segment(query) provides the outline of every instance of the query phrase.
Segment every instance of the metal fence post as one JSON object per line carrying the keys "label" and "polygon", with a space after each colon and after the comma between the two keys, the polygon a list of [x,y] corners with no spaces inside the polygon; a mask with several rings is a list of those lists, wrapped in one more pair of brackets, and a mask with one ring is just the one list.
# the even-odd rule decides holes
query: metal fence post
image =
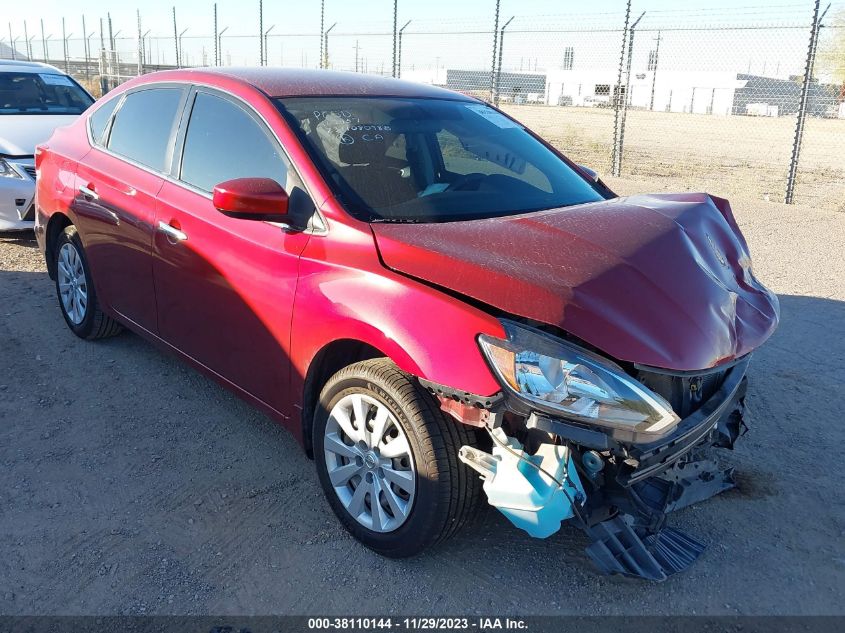
{"label": "metal fence post", "polygon": [[621,94],[621,85],[625,59],[625,54],[627,43],[631,6],[631,0],[628,0],[626,10],[619,64],[618,68],[617,81],[613,91],[614,107],[614,130],[611,160],[611,171],[612,175],[618,177],[620,173],[621,164],[618,145],[620,128]]}
{"label": "metal fence post", "polygon": [[175,58],[175,64],[177,68],[180,67],[179,54],[178,32],[177,27],[175,5],[172,9],[173,23],[174,42]]}
{"label": "metal fence post", "polygon": [[652,71],[652,81],[649,111],[654,111],[654,105],[656,82],[656,74],[658,69],[659,57],[659,50],[661,38],[661,32],[659,29],[656,40],[656,46],[654,51],[653,66],[650,70]]}
{"label": "metal fence post", "polygon": [[140,11],[136,8],[137,26],[138,46],[137,73],[139,76],[143,74],[142,60],[143,56],[143,42],[141,22]]}
{"label": "metal fence post", "polygon": [[263,26],[263,0],[259,0],[259,65],[264,67],[265,63],[265,59],[264,40],[263,35],[264,31]]}
{"label": "metal fence post", "polygon": [[496,73],[496,82],[495,99],[494,103],[497,107],[499,103],[501,85],[500,87],[502,66],[503,50],[503,39],[505,30],[510,23],[511,23],[515,16],[513,16],[500,28],[498,51],[498,63]]}
{"label": "metal fence post", "polygon": [[495,102],[497,98],[496,93],[496,73],[497,51],[497,47],[499,32],[499,22],[500,0],[496,0],[493,36],[493,45],[490,78],[490,100]]}
{"label": "metal fence post", "polygon": [[807,109],[818,40],[818,33],[821,20],[825,15],[819,16],[820,0],[815,0],[814,5],[813,20],[811,26],[810,37],[804,75],[801,92],[795,132],[787,179],[786,193],[784,203],[789,204],[793,203],[795,184],[796,180]]}
{"label": "metal fence post", "polygon": [[43,17],[40,21],[41,29],[42,43],[43,59],[44,63],[47,63],[48,54],[45,34]]}
{"label": "metal fence post", "polygon": [[326,68],[325,59],[326,55],[324,50],[325,38],[324,24],[325,10],[325,0],[321,0],[320,25],[320,68]]}
{"label": "metal fence post", "polygon": [[219,66],[218,36],[218,28],[217,9],[217,5],[218,4],[214,3],[213,8],[213,17],[214,39],[214,66]]}
{"label": "metal fence post", "polygon": [[327,69],[329,68],[328,38],[329,34],[335,27],[338,23],[335,23],[324,32],[323,40],[324,39],[323,45],[324,59],[324,68]]}
{"label": "metal fence post", "polygon": [[621,169],[624,153],[624,138],[628,105],[631,98],[631,82],[632,58],[635,30],[638,24],[645,15],[645,10],[630,27],[629,30],[625,92],[619,129],[618,146],[616,157],[617,169],[617,175],[621,174]]}
{"label": "metal fence post", "polygon": [[398,69],[398,29],[397,31],[398,23],[397,19],[398,17],[398,0],[394,0],[393,5],[393,47],[392,70],[392,77],[397,77]]}
{"label": "metal fence post", "polygon": [[396,67],[397,74],[397,78],[401,78],[401,65],[402,47],[402,43],[403,33],[405,29],[411,22],[409,19],[398,32],[398,40],[397,63],[397,69]]}
{"label": "metal fence post", "polygon": [[62,27],[63,49],[63,60],[65,73],[68,74],[69,73],[68,62],[68,57],[67,38],[65,26],[65,19],[66,18],[62,17]]}

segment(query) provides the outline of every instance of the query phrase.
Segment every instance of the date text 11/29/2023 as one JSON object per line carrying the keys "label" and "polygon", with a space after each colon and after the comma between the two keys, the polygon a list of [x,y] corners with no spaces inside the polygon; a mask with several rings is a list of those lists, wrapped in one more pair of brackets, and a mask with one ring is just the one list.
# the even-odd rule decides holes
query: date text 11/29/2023
{"label": "date text 11/29/2023", "polygon": [[402,618],[380,617],[335,617],[331,618],[308,618],[308,630],[388,630],[392,629],[403,630],[477,630],[485,631],[502,630],[522,630],[527,629],[527,624],[523,619],[517,618],[483,617],[406,617]]}

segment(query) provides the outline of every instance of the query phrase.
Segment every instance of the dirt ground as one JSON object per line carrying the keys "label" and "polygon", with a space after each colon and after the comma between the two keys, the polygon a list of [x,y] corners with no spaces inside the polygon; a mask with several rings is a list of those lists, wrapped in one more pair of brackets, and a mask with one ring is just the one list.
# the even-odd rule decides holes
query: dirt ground
{"label": "dirt ground", "polygon": [[[725,116],[656,112],[632,109],[627,114],[625,127],[622,176],[628,179],[653,178],[661,191],[704,190],[725,197],[743,196],[758,201],[782,202],[786,191],[786,179],[794,141],[796,120],[794,116],[771,117]],[[614,110],[605,108],[553,107],[532,105],[508,106],[503,108],[571,157],[603,174],[610,174],[614,122]],[[822,209],[845,212],[845,120],[808,117],[804,129],[794,201]]]}
{"label": "dirt ground", "polygon": [[[841,398],[845,367],[845,214],[748,200],[734,209],[750,243],[758,275],[782,297],[782,326],[756,355],[750,372],[749,433],[727,459],[740,471],[741,489],[677,513],[671,521],[709,545],[704,555],[688,572],[658,584],[597,576],[583,552],[586,541],[578,530],[566,527],[547,540],[532,540],[492,511],[485,513],[480,525],[430,553],[405,561],[384,560],[358,544],[341,529],[323,498],[312,464],[285,431],[215,384],[130,333],[97,344],[80,341],[65,327],[35,242],[25,235],[0,235],[0,614],[371,614],[375,613],[642,614],[845,614],[845,505],[839,452],[845,441]],[[622,193],[662,187],[662,182],[609,181]]]}

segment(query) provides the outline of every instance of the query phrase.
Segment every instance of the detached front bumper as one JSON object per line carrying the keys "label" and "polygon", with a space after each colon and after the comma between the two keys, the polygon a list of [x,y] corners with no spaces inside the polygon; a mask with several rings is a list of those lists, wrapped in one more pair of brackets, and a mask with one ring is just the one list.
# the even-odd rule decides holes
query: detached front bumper
{"label": "detached front bumper", "polygon": [[[525,441],[529,443],[531,434],[540,438],[541,446],[563,446],[565,459],[557,465],[556,476],[543,482],[543,471],[534,474],[533,484],[527,485],[532,469],[525,466],[540,452],[523,452],[523,446],[501,431],[501,413],[490,414],[495,420],[491,433],[496,443],[510,442],[519,454],[518,459],[494,447],[493,462],[482,452],[464,446],[459,458],[484,476],[488,501],[506,515],[517,526],[536,536],[546,536],[560,528],[543,521],[548,503],[557,504],[556,515],[575,519],[592,540],[586,551],[602,572],[660,581],[689,567],[705,549],[702,543],[666,525],[666,514],[734,487],[733,469],[720,469],[716,461],[703,455],[711,447],[730,448],[745,429],[743,418],[749,357],[745,357],[726,370],[718,388],[691,414],[682,420],[669,436],[647,444],[615,439],[612,434],[538,412],[521,410],[517,413],[525,422]],[[502,475],[510,460],[521,469],[526,478]],[[571,487],[562,499],[553,495],[562,483]],[[499,412],[505,407],[515,414],[512,402],[498,402]],[[519,496],[519,490],[528,490],[530,495]]]}

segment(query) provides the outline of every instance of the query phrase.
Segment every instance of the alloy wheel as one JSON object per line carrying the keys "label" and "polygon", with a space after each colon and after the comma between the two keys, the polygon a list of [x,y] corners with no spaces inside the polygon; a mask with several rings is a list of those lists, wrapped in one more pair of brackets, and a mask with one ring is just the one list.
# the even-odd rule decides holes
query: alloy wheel
{"label": "alloy wheel", "polygon": [[64,243],[60,249],[57,264],[58,283],[60,300],[68,319],[75,325],[79,325],[86,316],[88,304],[88,288],[81,256],[75,246],[70,243]]}
{"label": "alloy wheel", "polygon": [[376,532],[384,533],[396,530],[406,521],[413,505],[416,488],[416,468],[407,436],[391,411],[385,404],[365,394],[354,393],[345,396],[332,408],[325,428],[324,451],[329,478],[336,494],[349,514],[365,527]]}

